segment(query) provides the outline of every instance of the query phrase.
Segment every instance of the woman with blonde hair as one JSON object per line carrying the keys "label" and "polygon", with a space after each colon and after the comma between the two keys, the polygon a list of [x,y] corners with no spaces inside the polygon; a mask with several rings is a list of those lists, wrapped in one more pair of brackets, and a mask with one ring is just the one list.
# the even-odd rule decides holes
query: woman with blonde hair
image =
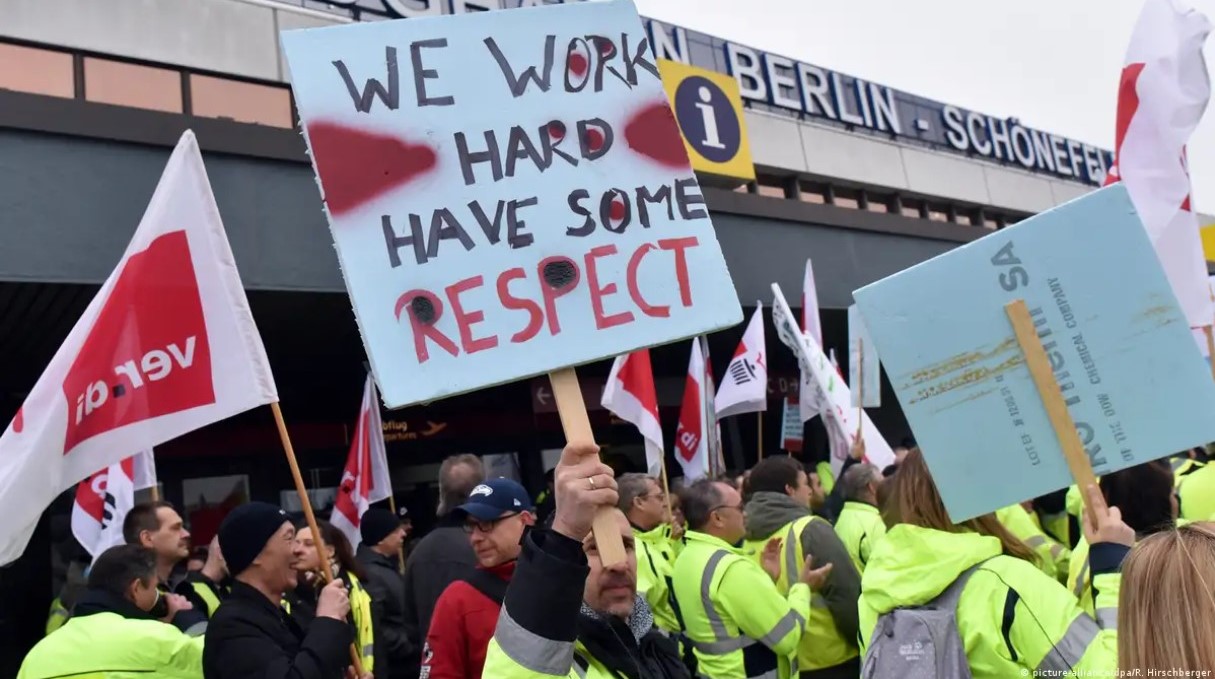
{"label": "woman with blonde hair", "polygon": [[1191,676],[1203,676],[1196,672],[1215,670],[1215,523],[1204,522],[1189,524],[1145,538],[1131,551],[1122,568],[1122,587],[1118,615],[1119,638],[1118,643],[1119,668],[1128,673],[1137,670],[1145,677],[1152,671],[1182,670],[1191,672]]}
{"label": "woman with blonde hair", "polygon": [[[1081,610],[1072,594],[1038,567],[1035,554],[989,514],[956,524],[950,519],[921,452],[908,453],[895,474],[886,481],[889,492],[881,511],[889,532],[871,554],[863,576],[859,608],[861,649],[866,652],[865,666],[885,666],[880,653],[867,653],[880,635],[894,636],[893,616],[881,618],[896,609],[924,606],[946,593],[956,594],[956,624],[973,679],[1019,676],[1049,672],[1058,674],[1109,671],[1117,668],[1117,631],[1102,628]],[[1118,568],[1134,539],[1134,532],[1122,522],[1118,508],[1107,508],[1096,486],[1087,493],[1094,511],[1085,515],[1085,531],[1093,545],[1091,556],[1097,594],[1102,605],[1116,608],[1119,585]]]}

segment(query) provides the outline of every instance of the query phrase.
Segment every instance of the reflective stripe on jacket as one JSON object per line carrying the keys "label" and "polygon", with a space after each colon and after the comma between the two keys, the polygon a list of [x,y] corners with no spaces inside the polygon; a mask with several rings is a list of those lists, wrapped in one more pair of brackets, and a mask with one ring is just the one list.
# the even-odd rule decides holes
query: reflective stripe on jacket
{"label": "reflective stripe on jacket", "polygon": [[1039,559],[1039,567],[1047,574],[1061,582],[1066,581],[1071,557],[1071,551],[1052,539],[1034,522],[1029,513],[1019,503],[999,509],[995,513],[996,517],[1004,527],[1033,550]]}
{"label": "reflective stripe on jacket", "polygon": [[364,671],[369,672],[374,672],[374,626],[372,614],[371,598],[357,577],[353,573],[345,572],[340,575],[348,586],[352,617],[354,621],[356,645],[360,652]]}
{"label": "reflective stripe on jacket", "polygon": [[116,613],[103,612],[71,618],[53,634],[40,641],[24,659],[16,679],[43,679],[86,676],[101,679],[130,679],[152,677],[160,679],[202,679],[203,637],[189,637],[173,626],[159,621],[128,619]]}
{"label": "reflective stripe on jacket", "polygon": [[671,601],[671,580],[675,558],[675,552],[670,536],[670,525],[661,524],[654,529],[644,532],[635,529],[634,533],[637,562],[637,591],[644,596],[653,614],[657,626],[669,632],[680,632],[680,626]]}
{"label": "reflective stripe on jacket", "polygon": [[1118,545],[1101,545],[1101,569],[1095,580],[1097,608],[1104,612],[1096,621],[1083,612],[1066,589],[1031,563],[1001,554],[1001,544],[997,538],[968,532],[952,533],[900,524],[889,530],[885,540],[876,548],[865,571],[860,606],[862,644],[869,645],[879,616],[895,608],[921,605],[938,596],[962,571],[989,558],[972,576],[964,588],[957,610],[958,627],[974,679],[1020,676],[1072,673],[1096,675],[1117,669],[1116,611],[1120,581],[1117,567],[1127,550]]}
{"label": "reflective stripe on jacket", "polygon": [[876,543],[884,537],[886,528],[878,509],[872,505],[863,502],[846,501],[834,527],[858,571],[863,574],[864,567]]}
{"label": "reflective stripe on jacket", "polygon": [[[804,633],[798,647],[797,666],[799,671],[809,671],[834,667],[859,656],[859,649],[854,639],[841,633],[824,596],[819,592],[813,592],[811,599],[810,610]],[[834,530],[826,520],[817,516],[807,516],[794,521],[772,536],[781,538],[780,560],[781,568],[776,587],[781,594],[788,594],[791,583],[798,582],[806,557],[803,535],[813,521],[832,529],[830,535],[834,537]]]}
{"label": "reflective stripe on jacket", "polygon": [[785,596],[779,592],[766,572],[742,551],[715,537],[689,530],[685,536],[685,547],[676,561],[673,580],[675,595],[699,663],[698,673],[710,679],[744,679],[762,676],[780,668],[782,676],[788,676],[790,661],[798,649],[810,612],[811,589],[803,583],[795,583]]}

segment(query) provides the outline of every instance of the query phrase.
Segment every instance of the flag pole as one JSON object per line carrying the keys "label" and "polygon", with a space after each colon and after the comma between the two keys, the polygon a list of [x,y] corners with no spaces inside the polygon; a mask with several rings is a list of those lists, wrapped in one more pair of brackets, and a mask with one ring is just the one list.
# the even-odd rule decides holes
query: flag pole
{"label": "flag pole", "polygon": [[660,463],[660,473],[662,484],[666,505],[666,520],[668,524],[673,526],[673,511],[670,494],[668,476],[665,461],[665,451]]}
{"label": "flag pole", "polygon": [[763,445],[764,441],[763,436],[763,431],[764,411],[759,411],[757,414],[757,419],[758,459],[763,460],[764,449]]}
{"label": "flag pole", "polygon": [[704,369],[702,377],[702,410],[704,414],[705,431],[703,435],[707,441],[706,450],[709,457],[708,464],[710,477],[715,479],[720,473],[719,462],[720,449],[716,434],[716,421],[715,414],[712,410],[713,397],[709,393],[712,382],[712,371],[706,336],[702,335],[697,338],[700,343]]}
{"label": "flag pole", "polygon": [[150,487],[150,496],[152,503],[156,503],[160,502],[159,480]]}
{"label": "flag pole", "polygon": [[857,356],[858,368],[858,383],[857,385],[858,409],[857,438],[859,441],[863,434],[863,412],[864,406],[863,402],[864,388],[864,364],[862,356],[864,352],[863,345],[863,338],[858,337],[858,352]]}
{"label": "flag pole", "polygon": [[[398,572],[404,576],[405,564],[404,540],[402,542],[398,547]],[[394,495],[390,493],[389,497],[388,497],[390,510],[394,516],[397,516],[397,510]]]}
{"label": "flag pole", "polygon": [[[279,402],[275,401],[270,404],[288,462],[307,523],[312,535],[321,567],[321,574],[326,584],[334,579],[329,559],[324,556],[326,552],[323,536],[320,532],[298,463],[281,410]],[[351,660],[357,675],[361,676],[364,672],[361,657],[354,643],[350,645]]]}

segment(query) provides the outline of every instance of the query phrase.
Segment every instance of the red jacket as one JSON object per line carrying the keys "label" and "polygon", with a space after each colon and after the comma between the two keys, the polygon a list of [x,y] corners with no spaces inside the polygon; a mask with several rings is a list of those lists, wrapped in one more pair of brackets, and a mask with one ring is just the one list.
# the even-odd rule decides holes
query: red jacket
{"label": "red jacket", "polygon": [[[437,601],[422,656],[420,679],[481,679],[488,645],[494,634],[501,606],[466,581],[457,580],[446,588]],[[516,562],[512,561],[486,570],[508,582],[514,573]]]}

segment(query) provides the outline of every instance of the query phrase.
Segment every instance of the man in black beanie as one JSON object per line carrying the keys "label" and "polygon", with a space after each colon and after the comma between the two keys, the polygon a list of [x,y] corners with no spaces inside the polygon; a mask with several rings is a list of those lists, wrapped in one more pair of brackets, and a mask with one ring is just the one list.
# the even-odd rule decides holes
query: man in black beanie
{"label": "man in black beanie", "polygon": [[[365,586],[374,601],[380,604],[381,617],[375,626],[382,640],[377,643],[376,670],[380,677],[403,679],[408,676],[407,665],[412,648],[404,629],[405,583],[398,566],[399,552],[405,536],[402,520],[387,509],[372,506],[363,515],[359,524],[362,542],[358,548],[357,558],[364,566],[368,576]],[[388,669],[382,669],[381,658]],[[386,647],[381,654],[380,644]]]}
{"label": "man in black beanie", "polygon": [[349,665],[353,631],[345,620],[350,607],[347,593],[341,580],[337,578],[323,589],[319,598],[316,615],[306,634],[281,607],[282,595],[297,585],[295,566],[303,550],[295,546],[295,529],[284,511],[270,504],[254,502],[237,507],[225,518],[219,529],[219,538],[230,573],[235,579],[231,593],[210,621],[203,657],[204,676],[208,679],[338,679],[355,676]]}

